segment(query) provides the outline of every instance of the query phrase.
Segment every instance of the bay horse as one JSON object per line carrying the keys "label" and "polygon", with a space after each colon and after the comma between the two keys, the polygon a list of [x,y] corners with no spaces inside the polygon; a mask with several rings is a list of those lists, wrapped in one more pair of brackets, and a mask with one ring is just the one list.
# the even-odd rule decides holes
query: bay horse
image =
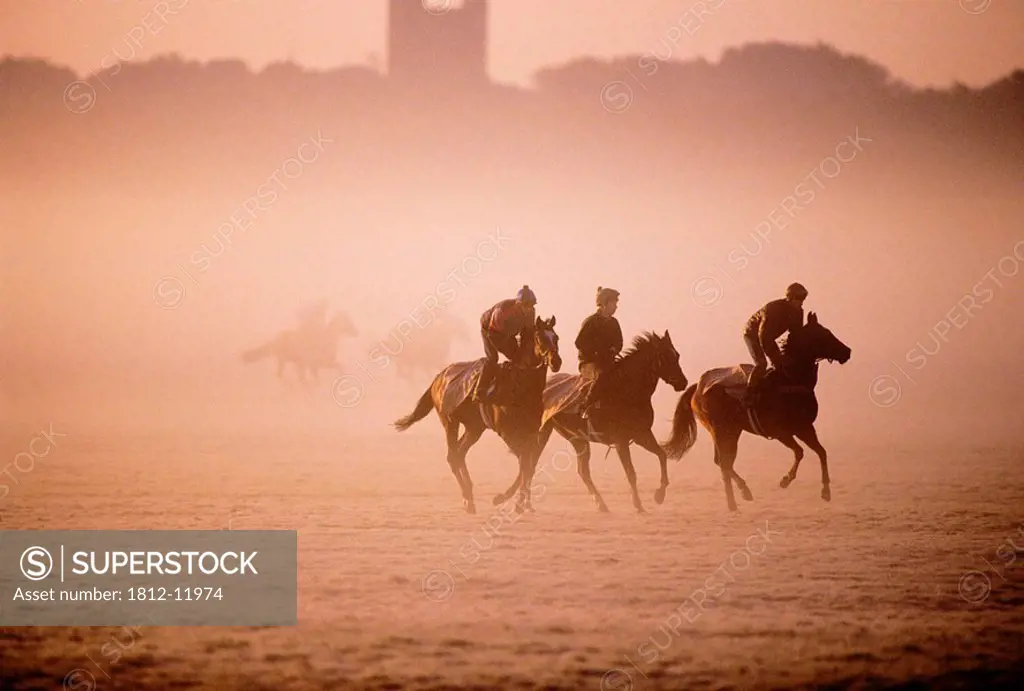
{"label": "bay horse", "polygon": [[[576,454],[578,473],[601,512],[608,512],[608,508],[593,482],[590,473],[590,443],[598,443],[615,447],[630,486],[634,508],[641,513],[645,512],[638,493],[635,470],[631,461],[630,443],[634,442],[659,458],[662,482],[653,497],[658,505],[664,501],[668,480],[666,454],[656,440],[652,431],[654,412],[651,399],[659,381],[663,380],[677,391],[683,391],[688,383],[679,363],[679,355],[667,330],[662,337],[649,331],[637,336],[608,372],[603,374],[605,390],[598,407],[592,409],[587,419],[582,418],[579,409],[580,399],[592,382],[583,379],[580,375],[562,374],[551,377],[544,392],[545,410],[540,433],[538,455],[546,446],[554,430],[572,445]],[[511,489],[494,500],[496,504],[510,496]]]}
{"label": "bay horse", "polygon": [[292,362],[295,366],[300,380],[305,384],[307,371],[311,374],[314,382],[318,380],[317,374],[320,369],[329,369],[341,367],[337,360],[337,343],[344,336],[354,337],[358,335],[358,331],[347,313],[338,311],[322,328],[317,329],[308,327],[284,330],[278,333],[274,338],[260,346],[243,352],[240,357],[244,363],[252,363],[268,357],[277,357],[277,377],[282,377],[286,363]]}
{"label": "bay horse", "polygon": [[[516,511],[531,510],[530,487],[538,453],[538,434],[543,408],[542,395],[549,368],[558,373],[562,363],[558,350],[558,337],[554,330],[556,320],[553,315],[549,320],[536,319],[534,324],[525,332],[513,362],[502,366],[495,377],[493,398],[487,404],[472,401],[471,395],[484,363],[484,359],[450,364],[436,375],[431,385],[420,398],[413,412],[393,423],[397,431],[404,431],[436,409],[446,436],[448,464],[460,487],[466,512],[475,513],[472,483],[466,463],[467,453],[487,429],[495,430],[519,461],[521,482]],[[460,425],[466,428],[459,437]],[[514,487],[506,499],[514,493]]]}
{"label": "bay horse", "polygon": [[696,442],[696,418],[708,430],[714,443],[715,454],[714,461],[721,469],[729,510],[737,511],[732,484],[734,480],[746,501],[752,501],[753,497],[745,482],[734,469],[739,439],[743,432],[776,439],[794,452],[794,462],[789,472],[779,484],[786,489],[796,477],[804,451],[794,438],[802,439],[820,458],[823,500],[830,501],[831,497],[826,451],[819,441],[813,424],[817,417],[818,405],[814,392],[817,381],[819,360],[825,359],[845,364],[851,357],[851,349],[818,322],[817,314],[811,312],[805,325],[790,332],[781,350],[788,364],[785,370],[770,368],[761,383],[759,400],[748,415],[743,403],[747,377],[754,366],[746,364],[735,367],[713,369],[703,373],[699,381],[684,392],[675,409],[671,436],[663,445],[669,457],[679,460]]}

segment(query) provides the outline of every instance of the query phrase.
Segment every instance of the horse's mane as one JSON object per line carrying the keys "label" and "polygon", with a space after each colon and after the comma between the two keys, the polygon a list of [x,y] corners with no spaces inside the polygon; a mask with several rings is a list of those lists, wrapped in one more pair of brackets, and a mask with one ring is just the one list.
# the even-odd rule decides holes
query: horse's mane
{"label": "horse's mane", "polygon": [[816,326],[820,326],[820,324],[805,322],[797,329],[792,330],[781,340],[780,349],[783,355],[791,355],[797,350],[797,346],[800,342],[801,337],[809,327]]}
{"label": "horse's mane", "polygon": [[623,360],[629,357],[653,348],[655,344],[655,340],[660,337],[656,334],[650,331],[646,331],[636,336],[633,340],[629,348],[621,353],[618,360]]}

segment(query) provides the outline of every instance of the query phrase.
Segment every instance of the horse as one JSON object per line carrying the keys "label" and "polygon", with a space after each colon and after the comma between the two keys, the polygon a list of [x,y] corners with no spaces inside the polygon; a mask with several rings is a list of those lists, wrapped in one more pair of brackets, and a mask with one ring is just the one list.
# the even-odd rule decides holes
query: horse
{"label": "horse", "polygon": [[[538,317],[524,335],[512,363],[507,363],[498,371],[493,384],[494,396],[489,403],[472,402],[471,393],[483,367],[484,359],[450,364],[437,374],[432,383],[418,401],[413,412],[393,423],[396,430],[404,431],[436,409],[446,436],[448,464],[460,487],[466,512],[476,513],[472,483],[466,463],[466,454],[488,428],[494,430],[518,459],[522,481],[516,511],[531,510],[530,486],[536,457],[539,453],[538,434],[543,407],[542,396],[548,368],[557,373],[562,363],[558,350],[558,337],[554,330],[556,320],[553,315],[547,322]],[[459,425],[465,426],[465,432],[459,438]]]}
{"label": "horse", "polygon": [[336,358],[337,342],[344,336],[354,337],[359,334],[348,314],[338,311],[322,329],[314,330],[307,327],[285,330],[263,345],[243,352],[240,357],[244,363],[252,363],[274,355],[277,359],[277,375],[282,378],[286,362],[295,364],[300,381],[306,383],[306,372],[311,373],[314,383],[318,381],[318,369],[335,368],[341,367]]}
{"label": "horse", "polygon": [[677,391],[683,391],[688,383],[679,363],[679,355],[667,330],[663,337],[648,331],[636,337],[630,347],[602,377],[607,377],[606,388],[598,407],[592,409],[588,419],[583,419],[578,410],[580,400],[592,382],[567,373],[551,377],[544,392],[544,413],[540,434],[538,454],[544,449],[554,430],[572,445],[576,453],[578,473],[601,512],[608,512],[608,508],[594,484],[590,474],[590,443],[600,443],[615,447],[630,485],[634,508],[641,513],[645,513],[637,488],[636,473],[631,460],[630,443],[635,443],[658,457],[661,471],[661,484],[654,497],[657,504],[663,503],[668,482],[666,455],[652,433],[654,414],[651,399],[659,381],[663,380]]}
{"label": "horse", "polygon": [[674,412],[671,437],[662,444],[669,457],[679,460],[696,442],[697,418],[711,435],[715,450],[714,461],[721,469],[729,510],[737,511],[732,484],[735,480],[745,501],[753,501],[753,496],[745,482],[734,470],[739,438],[745,432],[777,440],[794,452],[795,460],[788,474],[781,479],[780,486],[786,489],[796,477],[804,451],[794,438],[804,441],[820,458],[823,500],[830,501],[831,497],[826,451],[818,439],[814,424],[819,409],[814,392],[817,381],[819,360],[824,359],[844,364],[851,358],[851,349],[820,324],[815,313],[811,312],[805,325],[791,331],[781,349],[786,362],[785,369],[770,368],[761,383],[759,400],[747,413],[743,403],[747,378],[753,366],[749,364],[709,370],[703,373],[699,381],[683,393]]}

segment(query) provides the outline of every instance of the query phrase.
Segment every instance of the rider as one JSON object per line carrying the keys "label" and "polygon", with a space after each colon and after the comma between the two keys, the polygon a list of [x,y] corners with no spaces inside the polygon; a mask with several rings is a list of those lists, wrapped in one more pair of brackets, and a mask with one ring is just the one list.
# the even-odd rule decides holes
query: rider
{"label": "rider", "polygon": [[472,394],[472,399],[477,402],[484,402],[492,397],[486,391],[497,373],[499,353],[503,353],[510,361],[514,359],[517,351],[523,344],[517,340],[535,321],[536,296],[527,284],[517,294],[516,299],[507,299],[499,302],[483,313],[481,317],[481,331],[486,358],[483,369]]}
{"label": "rider", "polygon": [[747,384],[747,394],[744,399],[748,406],[752,405],[762,379],[767,369],[768,359],[777,369],[784,369],[781,352],[776,342],[780,336],[803,325],[803,304],[808,294],[807,289],[799,283],[792,283],[787,287],[784,298],[770,301],[748,319],[743,335],[744,341],[754,362],[754,368],[750,374]]}
{"label": "rider", "polygon": [[619,323],[613,316],[617,309],[619,292],[610,288],[597,287],[597,311],[586,318],[583,322],[575,342],[579,355],[579,371],[582,378],[594,381],[582,405],[582,416],[586,417],[591,409],[599,400],[603,392],[603,387],[598,387],[604,379],[603,375],[611,368],[623,346],[623,337]]}

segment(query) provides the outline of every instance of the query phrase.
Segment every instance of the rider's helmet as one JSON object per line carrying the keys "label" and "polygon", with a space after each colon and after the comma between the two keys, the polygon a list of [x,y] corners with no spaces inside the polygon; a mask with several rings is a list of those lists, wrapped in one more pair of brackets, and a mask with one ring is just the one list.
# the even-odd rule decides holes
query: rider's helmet
{"label": "rider's helmet", "polygon": [[785,295],[786,299],[804,299],[809,295],[807,290],[801,283],[792,283],[787,287]]}
{"label": "rider's helmet", "polygon": [[516,296],[516,301],[524,306],[529,307],[536,305],[537,300],[535,295],[528,285],[524,285],[518,292]]}

